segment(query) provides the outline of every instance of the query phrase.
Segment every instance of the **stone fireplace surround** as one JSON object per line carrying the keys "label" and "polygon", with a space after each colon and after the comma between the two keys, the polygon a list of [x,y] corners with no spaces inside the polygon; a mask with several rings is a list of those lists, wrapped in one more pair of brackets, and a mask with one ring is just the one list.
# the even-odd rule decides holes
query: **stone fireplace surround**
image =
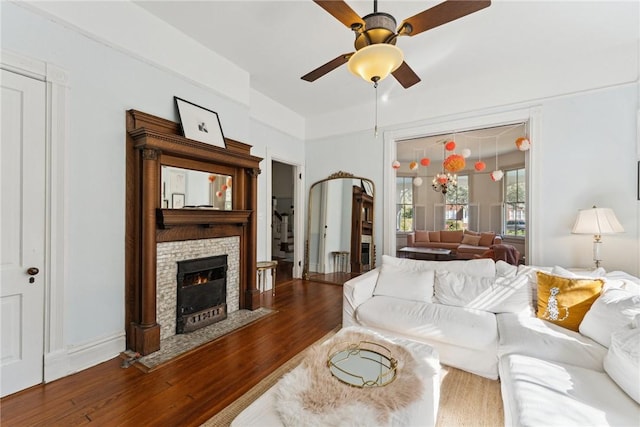
{"label": "stone fireplace surround", "polygon": [[227,308],[227,314],[239,310],[239,254],[240,246],[238,236],[233,237],[166,242],[157,244],[157,292],[156,296],[157,320],[160,325],[160,337],[161,341],[176,334],[177,279],[177,262],[187,260],[227,254],[227,278],[226,282]]}
{"label": "stone fireplace surround", "polygon": [[[135,110],[127,110],[126,115],[126,209],[125,257],[125,317],[127,348],[144,356],[160,349],[161,336],[175,330],[175,306],[172,310],[172,319],[166,327],[158,316],[165,316],[158,306],[167,303],[158,288],[158,249],[163,250],[165,243],[193,242],[230,239],[237,240],[237,285],[231,293],[238,292],[234,308],[253,310],[260,308],[260,295],[256,285],[257,183],[261,158],[249,154],[252,146],[225,137],[225,148],[183,138],[180,124]],[[230,176],[233,182],[231,210],[219,210],[190,208],[172,209],[161,207],[161,169],[162,165]],[[172,276],[173,293],[177,290],[176,275]]]}

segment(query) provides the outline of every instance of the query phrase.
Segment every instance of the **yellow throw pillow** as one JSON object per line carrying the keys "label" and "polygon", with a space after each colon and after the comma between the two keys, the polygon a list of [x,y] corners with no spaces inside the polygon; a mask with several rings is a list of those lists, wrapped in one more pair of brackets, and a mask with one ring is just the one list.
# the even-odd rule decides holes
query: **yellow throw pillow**
{"label": "yellow throw pillow", "polygon": [[578,331],[580,323],[591,306],[600,294],[604,282],[600,279],[573,279],[537,272],[538,311],[537,317],[571,330]]}

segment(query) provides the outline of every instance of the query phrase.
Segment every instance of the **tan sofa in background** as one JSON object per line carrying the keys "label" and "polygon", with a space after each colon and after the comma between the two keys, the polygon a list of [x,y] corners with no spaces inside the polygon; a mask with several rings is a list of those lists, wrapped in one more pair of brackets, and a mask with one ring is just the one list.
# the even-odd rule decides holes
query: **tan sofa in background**
{"label": "tan sofa in background", "polygon": [[443,230],[441,231],[417,231],[407,234],[407,246],[413,247],[436,248],[450,249],[457,259],[473,259],[477,255],[483,255],[493,245],[502,243],[502,237],[492,232],[478,232],[467,230]]}

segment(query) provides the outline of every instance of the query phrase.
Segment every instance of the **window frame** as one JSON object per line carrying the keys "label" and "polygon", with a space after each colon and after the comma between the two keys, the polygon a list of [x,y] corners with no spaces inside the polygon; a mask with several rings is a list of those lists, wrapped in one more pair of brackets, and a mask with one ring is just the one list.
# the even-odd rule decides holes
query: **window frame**
{"label": "window frame", "polygon": [[[509,169],[505,169],[504,173],[503,188],[503,204],[504,208],[503,217],[503,236],[509,239],[515,239],[522,240],[526,239],[528,232],[527,219],[528,203],[527,194],[528,190],[527,188],[526,165],[515,167]],[[516,201],[514,202],[507,200],[509,181],[509,175],[515,172],[515,185],[519,188],[521,183],[524,189],[524,193],[521,198],[519,193],[516,189]],[[509,221],[514,221],[513,234],[509,234]],[[522,205],[522,209],[510,209],[510,205],[518,205]],[[510,210],[516,213],[512,219],[509,214]],[[524,224],[522,228],[519,228],[519,221],[523,221]],[[522,174],[522,180],[520,180],[520,171]],[[519,211],[522,215],[517,215]],[[517,233],[520,231],[522,234]]]}

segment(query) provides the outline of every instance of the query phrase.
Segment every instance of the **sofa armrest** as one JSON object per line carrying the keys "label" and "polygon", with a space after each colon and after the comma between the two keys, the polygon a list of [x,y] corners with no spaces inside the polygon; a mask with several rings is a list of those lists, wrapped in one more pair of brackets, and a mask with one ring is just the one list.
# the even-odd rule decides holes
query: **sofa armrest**
{"label": "sofa armrest", "polygon": [[381,269],[377,268],[366,273],[356,277],[344,283],[343,288],[343,327],[352,326],[357,324],[355,320],[355,311],[358,306],[372,297],[380,270]]}
{"label": "sofa armrest", "polygon": [[501,244],[502,242],[502,237],[498,235],[497,235],[494,237],[493,244]]}
{"label": "sofa armrest", "polygon": [[415,233],[408,233],[406,236],[407,241],[406,242],[407,246],[414,246],[415,242]]}

